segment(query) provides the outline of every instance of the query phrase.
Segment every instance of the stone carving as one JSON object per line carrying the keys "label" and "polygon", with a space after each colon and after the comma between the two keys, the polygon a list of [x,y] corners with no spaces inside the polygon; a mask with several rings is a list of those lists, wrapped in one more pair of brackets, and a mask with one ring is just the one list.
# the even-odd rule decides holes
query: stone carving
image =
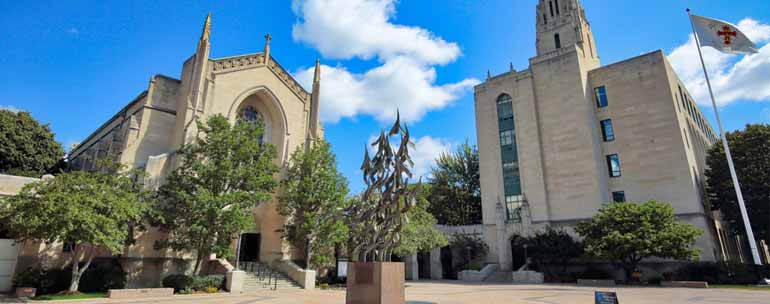
{"label": "stone carving", "polygon": [[[378,150],[371,159],[366,148],[362,167],[364,181],[367,187],[361,197],[361,204],[351,206],[348,212],[352,223],[363,227],[362,233],[357,233],[351,237],[351,244],[355,244],[352,253],[352,260],[364,262],[371,261],[389,261],[394,247],[398,245],[403,227],[407,224],[409,219],[406,214],[416,203],[416,195],[421,183],[420,179],[410,190],[409,181],[412,177],[411,169],[414,164],[409,154],[409,149],[415,145],[410,141],[409,129],[401,126],[399,115],[388,133],[382,130],[378,138],[371,145]],[[397,149],[390,142],[390,137],[400,135],[400,144]]]}
{"label": "stone carving", "polygon": [[[226,58],[214,60],[212,64],[212,69],[214,73],[231,72],[251,68],[260,65],[265,64],[265,58],[264,53],[259,53],[257,54],[253,54]],[[302,100],[309,101],[310,94],[283,68],[274,60],[270,58],[266,65],[286,86]]]}

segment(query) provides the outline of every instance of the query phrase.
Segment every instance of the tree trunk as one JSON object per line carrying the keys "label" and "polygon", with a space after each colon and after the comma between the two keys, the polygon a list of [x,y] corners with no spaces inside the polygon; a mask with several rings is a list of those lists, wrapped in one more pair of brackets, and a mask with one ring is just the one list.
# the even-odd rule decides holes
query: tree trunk
{"label": "tree trunk", "polygon": [[[86,257],[86,262],[81,269],[79,265],[79,250],[73,251],[72,264],[71,281],[69,286],[68,291],[73,292],[77,291],[79,287],[79,282],[84,272],[87,270],[91,263],[93,258],[93,246],[88,250],[92,252],[83,252],[85,259]],[[76,249],[79,249],[83,247],[83,245],[76,245]]]}

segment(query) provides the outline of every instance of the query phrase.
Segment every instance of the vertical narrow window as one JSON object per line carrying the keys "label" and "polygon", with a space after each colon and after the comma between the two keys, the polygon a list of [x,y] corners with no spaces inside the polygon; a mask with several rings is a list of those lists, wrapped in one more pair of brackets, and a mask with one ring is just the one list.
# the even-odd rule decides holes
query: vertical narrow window
{"label": "vertical narrow window", "polygon": [[686,109],[685,102],[686,98],[685,98],[684,94],[680,85],[678,85],[679,94],[681,99],[680,100],[681,106]]}
{"label": "vertical narrow window", "polygon": [[547,24],[547,16],[544,12],[543,17],[543,24]]}
{"label": "vertical narrow window", "polygon": [[555,46],[556,50],[557,49],[561,48],[560,36],[557,32],[554,36]]}
{"label": "vertical narrow window", "polygon": [[688,149],[690,148],[689,142],[689,138],[688,138],[686,130],[683,128],[682,132],[683,132],[685,139],[686,144]]}
{"label": "vertical narrow window", "polygon": [[612,121],[611,119],[601,120],[601,127],[603,139],[606,142],[613,141],[615,137],[614,138],[614,133]]}
{"label": "vertical narrow window", "polygon": [[616,192],[612,192],[612,196],[613,202],[626,202],[626,196],[624,191],[614,191]]}
{"label": "vertical narrow window", "polygon": [[554,13],[553,2],[549,1],[550,14],[552,18],[553,16],[554,18]]}
{"label": "vertical narrow window", "polygon": [[603,85],[599,87],[595,88],[595,96],[597,104],[597,107],[602,108],[607,106],[608,104],[608,100],[606,94],[606,89]]}
{"label": "vertical narrow window", "polygon": [[608,169],[608,172],[610,177],[620,177],[621,175],[620,162],[617,154],[611,154],[606,157]]}
{"label": "vertical narrow window", "polygon": [[589,49],[589,53],[591,56],[592,59],[594,57],[594,53],[592,44],[592,40],[589,32],[588,37],[588,41]]}
{"label": "vertical narrow window", "polygon": [[505,94],[498,96],[497,103],[498,124],[499,130],[503,184],[503,189],[507,214],[506,219],[515,221],[520,219],[519,210],[523,202],[523,194],[521,184],[518,160],[515,130],[514,115],[512,105],[512,99],[510,95]]}
{"label": "vertical narrow window", "polygon": [[555,4],[556,14],[559,15],[560,15],[560,12],[558,0],[554,0]]}

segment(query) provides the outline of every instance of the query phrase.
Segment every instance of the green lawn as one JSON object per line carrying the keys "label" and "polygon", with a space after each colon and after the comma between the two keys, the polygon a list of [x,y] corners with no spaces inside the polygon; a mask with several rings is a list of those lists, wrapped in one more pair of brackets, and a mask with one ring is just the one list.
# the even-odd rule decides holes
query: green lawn
{"label": "green lawn", "polygon": [[716,284],[714,285],[709,285],[709,288],[713,288],[734,289],[749,290],[762,291],[766,291],[770,292],[770,287],[757,286],[745,285],[720,285]]}
{"label": "green lawn", "polygon": [[107,293],[81,293],[83,294],[71,295],[42,295],[31,298],[33,300],[39,300],[43,301],[52,300],[67,300],[80,299],[103,298],[107,298]]}

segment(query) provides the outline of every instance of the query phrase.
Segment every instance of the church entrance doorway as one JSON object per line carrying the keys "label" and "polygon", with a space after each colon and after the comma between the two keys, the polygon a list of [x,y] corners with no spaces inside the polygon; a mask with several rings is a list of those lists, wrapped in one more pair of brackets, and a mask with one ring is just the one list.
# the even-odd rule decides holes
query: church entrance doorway
{"label": "church entrance doorway", "polygon": [[526,264],[526,249],[522,243],[523,240],[521,236],[515,235],[511,237],[510,245],[511,243],[512,263],[512,268],[515,272],[517,270]]}
{"label": "church entrance doorway", "polygon": [[245,262],[255,262],[259,261],[260,251],[261,235],[258,233],[243,233],[241,238],[240,261]]}

